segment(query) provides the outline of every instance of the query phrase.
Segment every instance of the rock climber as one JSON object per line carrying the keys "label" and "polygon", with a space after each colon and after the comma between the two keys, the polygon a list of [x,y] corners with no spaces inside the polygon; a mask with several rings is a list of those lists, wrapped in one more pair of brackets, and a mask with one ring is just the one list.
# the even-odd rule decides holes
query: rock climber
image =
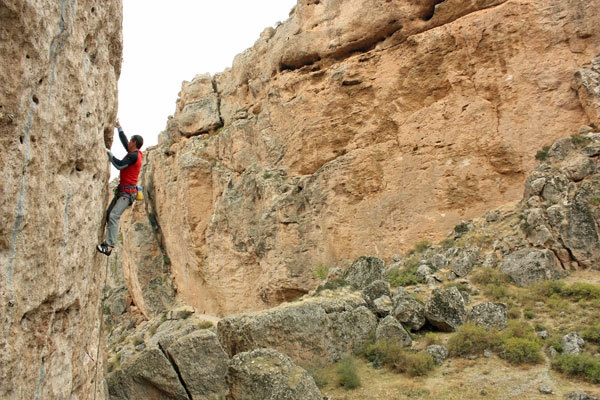
{"label": "rock climber", "polygon": [[127,155],[121,160],[117,159],[108,148],[106,149],[108,158],[112,165],[120,171],[119,184],[115,190],[115,194],[106,212],[106,240],[96,246],[97,251],[109,257],[115,245],[119,227],[119,222],[121,214],[135,201],[138,190],[137,183],[142,164],[142,153],[140,150],[143,144],[143,138],[137,134],[133,136],[128,140],[118,120],[117,120],[114,126],[118,129],[119,139],[127,151]]}

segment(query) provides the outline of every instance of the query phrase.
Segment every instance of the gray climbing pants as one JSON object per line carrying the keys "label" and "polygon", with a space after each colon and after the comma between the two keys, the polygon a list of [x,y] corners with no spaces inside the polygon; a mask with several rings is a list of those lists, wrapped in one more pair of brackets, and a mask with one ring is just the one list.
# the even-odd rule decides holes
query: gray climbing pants
{"label": "gray climbing pants", "polygon": [[106,220],[107,224],[106,229],[106,244],[111,247],[115,247],[118,233],[120,217],[127,208],[132,204],[136,197],[136,193],[131,194],[122,192],[118,192],[114,197],[107,211],[107,215]]}

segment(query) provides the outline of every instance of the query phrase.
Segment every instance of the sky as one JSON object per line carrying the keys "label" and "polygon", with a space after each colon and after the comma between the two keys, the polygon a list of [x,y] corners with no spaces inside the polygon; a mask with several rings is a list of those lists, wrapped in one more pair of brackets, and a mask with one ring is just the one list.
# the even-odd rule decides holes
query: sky
{"label": "sky", "polygon": [[[168,117],[174,113],[176,101],[183,81],[191,81],[197,74],[208,73],[212,75],[231,67],[234,57],[253,45],[265,28],[272,27],[288,19],[289,13],[296,4],[295,0],[172,0],[123,0],[123,55],[122,70],[118,85],[119,106],[118,117],[127,137],[138,134],[144,138],[143,149],[157,144],[159,133],[165,129]],[[116,136],[112,148],[114,155],[121,158],[126,154]]]}

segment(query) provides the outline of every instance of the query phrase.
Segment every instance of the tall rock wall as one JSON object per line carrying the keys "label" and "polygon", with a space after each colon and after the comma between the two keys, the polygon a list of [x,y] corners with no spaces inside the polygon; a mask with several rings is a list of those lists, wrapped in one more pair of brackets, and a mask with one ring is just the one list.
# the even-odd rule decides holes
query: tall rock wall
{"label": "tall rock wall", "polygon": [[0,2],[0,161],[2,169],[0,212],[2,223],[0,227],[0,399],[86,399],[103,398],[100,325],[101,294],[106,268],[106,259],[95,253],[94,246],[99,238],[108,191],[109,170],[104,149],[106,139],[112,140],[117,107],[117,82],[120,72],[122,49],[121,24],[122,16],[121,1],[75,0],[10,0]]}
{"label": "tall rock wall", "polygon": [[[600,0],[585,1],[485,0],[462,1],[300,0],[287,21],[275,29],[266,29],[253,47],[235,58],[232,68],[214,77],[203,75],[183,84],[176,107],[157,148],[149,152],[143,175],[147,199],[146,210],[162,251],[168,259],[178,298],[208,313],[224,315],[241,310],[265,308],[314,289],[313,270],[318,266],[343,266],[365,253],[389,260],[394,253],[402,253],[422,239],[440,240],[460,222],[503,204],[520,200],[525,176],[536,163],[535,153],[544,146],[596,119],[579,100],[574,75],[600,53]],[[129,283],[138,304],[143,302],[145,288]]]}

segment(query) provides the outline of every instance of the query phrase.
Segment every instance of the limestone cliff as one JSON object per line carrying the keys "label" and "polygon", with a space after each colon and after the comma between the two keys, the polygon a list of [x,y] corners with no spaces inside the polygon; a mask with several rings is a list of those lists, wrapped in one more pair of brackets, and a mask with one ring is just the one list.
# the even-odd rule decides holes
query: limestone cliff
{"label": "limestone cliff", "polygon": [[38,1],[9,0],[0,2],[0,162],[2,168],[0,215],[0,315],[2,322],[0,337],[0,399],[83,399],[102,398],[102,380],[100,307],[101,293],[106,270],[106,259],[96,255],[94,247],[99,238],[108,191],[106,183],[110,175],[104,149],[112,138],[117,106],[117,82],[120,72],[122,49],[121,24],[122,16],[121,1],[78,0]]}
{"label": "limestone cliff", "polygon": [[[423,239],[439,240],[463,220],[521,198],[524,179],[535,164],[537,150],[585,124],[598,123],[597,104],[579,100],[587,96],[583,81],[573,76],[600,53],[600,1],[472,0],[418,1],[350,0],[331,2],[300,0],[284,24],[264,31],[253,47],[236,57],[231,68],[215,76],[201,75],[183,84],[176,107],[158,146],[148,154],[142,177],[146,195],[146,215],[140,215],[130,227],[146,226],[155,244],[150,257],[135,256],[138,262],[125,262],[130,290],[145,314],[152,315],[158,308],[147,304],[151,273],[138,276],[137,269],[155,267],[172,275],[178,299],[208,313],[222,315],[241,310],[266,308],[314,289],[313,269],[319,265],[344,266],[360,255],[370,254],[387,260]],[[156,263],[160,253],[167,262]]]}

